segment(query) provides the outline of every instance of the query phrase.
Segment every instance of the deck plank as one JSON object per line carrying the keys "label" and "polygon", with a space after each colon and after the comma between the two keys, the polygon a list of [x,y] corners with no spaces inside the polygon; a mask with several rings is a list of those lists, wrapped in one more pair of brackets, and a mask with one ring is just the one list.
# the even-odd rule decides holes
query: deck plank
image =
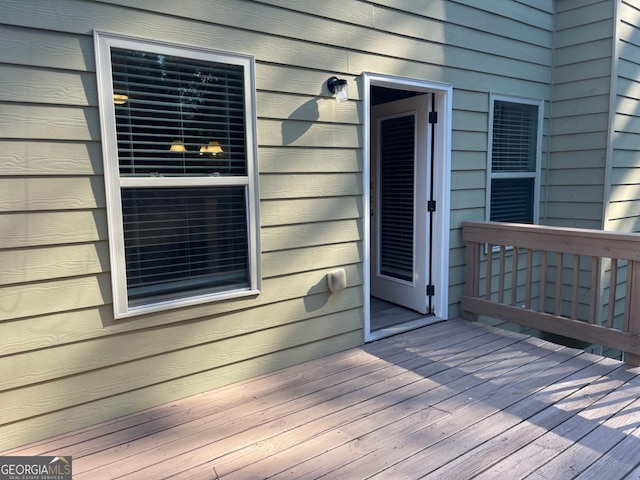
{"label": "deck plank", "polygon": [[[293,386],[298,386],[324,378],[357,367],[361,367],[374,359],[367,352],[365,348],[351,350],[289,368],[286,376],[276,372],[201,394],[192,396],[179,401],[180,409],[172,408],[178,404],[163,405],[80,430],[12,450],[7,453],[25,455],[40,455],[81,444],[90,450],[86,452],[81,450],[74,450],[76,455],[81,456],[107,448],[97,443],[88,443],[89,440],[96,439],[111,447],[124,442],[123,433],[127,428],[132,428],[133,437],[128,440],[135,440],[136,435],[145,436],[150,433],[140,428],[143,424],[161,420],[162,424],[168,428],[182,424],[203,414],[208,406],[214,406],[216,411],[221,412],[226,409],[237,408],[239,403],[246,405],[247,400],[255,400],[258,396],[264,405],[273,406],[273,400],[265,397]],[[391,359],[397,353],[404,353],[403,349],[388,342],[380,342],[377,348]],[[434,338],[450,334],[444,329],[439,333],[435,327],[433,331]],[[108,434],[117,435],[119,439],[114,443],[109,443]],[[455,333],[460,330],[454,327]]]}
{"label": "deck plank", "polygon": [[[637,472],[632,472],[640,463],[640,459],[638,453],[640,450],[640,428],[635,428],[633,431],[629,432],[627,436],[614,447],[608,451],[606,456],[602,456],[576,478],[580,480],[600,480],[606,478],[620,478],[625,477],[631,480],[637,480],[640,476]],[[617,460],[612,463],[611,458]]]}
{"label": "deck plank", "polygon": [[[496,371],[483,383],[473,388],[465,390],[438,405],[439,408],[452,412],[451,416],[438,421],[395,443],[393,457],[379,452],[373,456],[362,457],[341,470],[333,472],[337,478],[413,478],[428,473],[428,468],[437,464],[440,460],[449,456],[449,448],[458,441],[474,441],[477,434],[478,441],[483,441],[497,429],[505,428],[501,423],[496,424],[494,415],[511,406],[529,395],[531,389],[538,390],[553,380],[566,376],[568,370],[553,366],[559,362],[573,357],[577,352],[550,345],[542,345],[531,350],[519,360],[509,357],[503,362],[513,367],[502,372]],[[514,415],[505,414],[503,419],[508,426]]]}
{"label": "deck plank", "polygon": [[[79,478],[88,471],[93,475],[109,474],[114,475],[134,474],[141,468],[148,468],[153,479],[156,471],[171,472],[183,462],[167,461],[178,448],[189,452],[189,464],[198,464],[198,450],[209,460],[211,445],[215,443],[215,451],[226,452],[233,446],[237,449],[255,443],[258,439],[267,438],[277,434],[282,429],[290,429],[309,418],[309,410],[326,408],[329,403],[333,409],[342,409],[359,400],[353,391],[376,392],[382,382],[387,389],[397,388],[412,380],[411,376],[398,377],[406,371],[404,365],[408,362],[414,366],[434,362],[430,358],[415,355],[408,349],[420,347],[426,340],[416,335],[417,338],[408,339],[396,349],[389,349],[386,341],[379,345],[385,359],[372,354],[364,364],[355,363],[351,369],[302,384],[294,384],[286,390],[282,389],[272,392],[269,398],[258,398],[249,402],[236,402],[235,406],[220,412],[211,412],[199,409],[200,415],[197,420],[187,423],[140,438],[130,445],[119,445],[92,455],[84,462],[87,467],[74,468],[74,474]],[[453,323],[454,335],[446,329],[440,331],[435,328],[430,336],[434,346],[448,347],[459,343],[462,339],[488,333],[480,329],[469,330],[463,327],[459,332]],[[209,432],[206,446],[202,447],[202,434]]]}
{"label": "deck plank", "polygon": [[629,381],[637,382],[636,374],[622,365],[597,384],[608,394],[599,398],[589,406],[577,412],[572,417],[555,428],[551,429],[525,447],[514,453],[476,477],[477,480],[493,480],[508,475],[510,479],[517,480],[521,479],[549,461],[589,433],[598,426],[600,422],[606,420],[633,401],[634,397],[629,395],[629,386],[623,384]]}
{"label": "deck plank", "polygon": [[[613,385],[597,383],[603,376],[612,374],[619,366],[614,364],[599,364],[595,363],[571,376],[572,380],[562,379],[562,391],[556,388],[557,384],[552,386],[553,394],[549,399],[554,401],[553,407],[543,408],[527,419],[519,419],[519,423],[505,430],[508,424],[493,416],[492,422],[498,423],[503,431],[486,442],[480,442],[472,433],[469,445],[464,445],[459,441],[448,452],[449,456],[441,467],[432,473],[430,479],[472,478],[501,459],[506,458],[572,417],[576,409],[582,410],[606,394],[612,386],[615,388],[623,384],[625,380],[620,380]],[[529,397],[522,402],[540,402]],[[535,407],[526,406],[529,412],[535,412]],[[544,390],[539,393],[545,394]]]}
{"label": "deck plank", "polygon": [[[277,372],[268,374],[180,400],[181,409],[177,412],[173,405],[162,405],[83,429],[64,434],[39,442],[7,451],[6,454],[27,455],[42,455],[82,443],[98,450],[102,448],[94,444],[85,444],[89,440],[102,437],[105,433],[121,432],[132,426],[139,430],[139,426],[145,422],[157,421],[162,418],[169,425],[184,423],[184,419],[179,418],[172,423],[169,417],[191,412],[196,408],[212,404],[220,411],[229,408],[237,407],[238,402],[243,402],[256,396],[263,396],[285,389],[289,386],[302,384],[308,381],[312,381],[364,364],[372,359],[367,352],[368,345],[362,348],[350,350],[299,365],[289,367],[286,377]],[[374,346],[381,356],[387,355],[392,360],[395,353],[404,353],[403,348],[389,342],[381,341]],[[430,332],[433,338],[455,334],[460,331],[468,332],[461,321],[450,332],[442,325],[435,324]],[[264,403],[272,405],[267,399]],[[75,454],[82,455],[82,451]]]}
{"label": "deck plank", "polygon": [[[419,373],[415,373],[413,369],[430,368],[430,372],[435,373],[446,368],[435,361],[452,355],[459,350],[455,346],[467,340],[473,342],[474,337],[484,337],[489,333],[479,329],[467,330],[463,328],[457,335],[444,334],[441,338],[430,336],[432,347],[429,357],[416,354],[423,346],[425,339],[415,339],[401,344],[405,352],[367,363],[369,371],[360,368],[358,372],[350,372],[352,377],[334,386],[328,385],[323,389],[314,391],[306,397],[281,405],[282,409],[272,408],[261,411],[257,415],[245,415],[235,421],[236,430],[233,436],[227,434],[223,436],[210,435],[206,444],[202,446],[202,439],[193,434],[200,431],[199,427],[191,428],[188,437],[181,438],[181,448],[188,451],[187,458],[172,457],[170,453],[175,452],[175,432],[169,432],[172,442],[159,446],[157,438],[145,443],[149,446],[135,462],[127,462],[128,467],[133,466],[149,465],[147,473],[153,477],[157,474],[177,474],[184,465],[197,465],[210,462],[213,454],[217,464],[216,470],[220,476],[228,473],[219,457],[230,451],[241,449],[242,461],[253,456],[244,449],[263,444],[283,431],[301,429],[309,433],[308,422],[315,418],[322,418],[322,425],[325,430],[347,421],[369,413],[367,404],[363,404],[365,399],[377,397],[391,391],[397,391],[424,377]],[[218,424],[216,430],[221,431],[228,430],[225,424]],[[278,392],[282,397],[292,397],[288,392]],[[285,447],[281,445],[277,447],[271,446],[269,452]],[[324,418],[327,412],[331,413],[330,419]],[[100,474],[101,470],[97,469],[91,473]],[[293,443],[299,443],[301,439],[293,439]],[[379,363],[381,368],[371,369]],[[204,427],[210,430],[212,426],[208,424]]]}
{"label": "deck plank", "polygon": [[[503,358],[507,348],[521,339],[515,335],[495,339],[484,337],[457,345],[464,350],[439,362],[446,362],[446,369],[436,368],[423,368],[415,370],[424,377],[406,387],[390,391],[376,397],[363,399],[358,408],[364,407],[369,416],[358,418],[354,413],[354,409],[344,412],[347,421],[339,427],[341,431],[348,430],[348,438],[334,437],[333,431],[323,432],[303,443],[299,434],[287,432],[291,437],[290,448],[284,451],[283,444],[276,454],[267,454],[272,449],[269,441],[260,446],[262,450],[255,448],[245,454],[239,463],[236,458],[231,464],[223,458],[218,466],[227,468],[219,470],[229,479],[262,478],[280,473],[283,465],[294,465],[309,457],[313,460],[319,453],[330,451],[331,461],[335,466],[337,461],[336,448],[341,447],[351,457],[358,448],[348,441],[358,438],[356,443],[366,445],[369,434],[379,437],[380,430],[383,426],[384,436],[375,440],[377,444],[387,438],[408,433],[428,421],[434,421],[451,413],[431,406],[453,395],[463,383],[470,385],[463,377],[481,369],[494,365]],[[309,436],[312,431],[312,422],[304,426],[304,433]],[[195,470],[182,478],[198,478],[199,470]],[[326,458],[319,459],[321,469],[326,470]],[[304,478],[301,471],[296,468],[295,478]],[[488,360],[488,353],[497,352],[493,361]],[[461,367],[454,370],[455,365]]]}
{"label": "deck plank", "polygon": [[[632,434],[636,431],[640,421],[640,400],[636,391],[628,391],[629,398],[637,398],[600,424],[589,433],[546,464],[525,478],[538,479],[548,478],[561,479],[573,478],[588,469],[602,458],[614,469],[619,469],[625,465],[614,456],[616,452],[614,447],[624,440],[630,438],[635,445],[636,456],[640,445]],[[633,389],[637,385],[631,385],[623,390]],[[606,478],[616,478],[607,474]],[[631,465],[628,470],[635,466]]]}
{"label": "deck plank", "polygon": [[[490,378],[493,379],[501,371],[506,373],[525,363],[528,359],[523,355],[519,362],[514,355],[518,348],[511,351],[507,347],[496,353],[494,361],[490,361],[490,355],[479,357],[479,364],[492,372],[485,374],[479,366],[471,362],[467,365],[463,365],[459,370],[463,372],[467,370],[475,375],[477,386],[473,388],[468,388],[463,394],[457,393],[465,387],[471,387],[474,379],[468,378],[460,379],[456,385],[451,385],[447,388],[446,384],[442,385],[442,379],[431,376],[430,381],[440,382],[440,392],[425,392],[428,401],[420,400],[428,405],[434,405],[439,409],[449,414],[456,411],[465,403],[469,401],[469,392],[473,393],[475,398],[482,398],[491,394],[496,389],[486,381]],[[320,463],[324,463],[324,468],[326,472],[328,462],[335,462],[335,452],[330,451]],[[340,478],[360,478],[361,472],[340,472]],[[288,472],[289,478],[304,478],[299,470],[295,469]],[[361,448],[367,448],[368,442],[366,437],[359,437],[359,444]],[[237,478],[246,478],[247,472],[242,472]],[[378,437],[370,445],[379,446]],[[453,365],[446,371],[449,376],[455,365]],[[536,348],[534,344],[527,344],[532,349]],[[439,399],[438,394],[446,394]],[[399,392],[392,392],[397,396]],[[519,345],[520,349],[525,347]],[[440,419],[446,416],[442,415]]]}
{"label": "deck plank", "polygon": [[64,454],[73,456],[74,478],[109,479],[223,479],[408,478],[458,479],[531,478],[636,478],[640,473],[640,369],[514,332],[459,320],[435,324],[357,348],[134,414],[2,453],[20,455]]}
{"label": "deck plank", "polygon": [[[393,449],[395,443],[404,437],[424,428],[452,414],[452,408],[445,410],[440,408],[444,402],[458,396],[464,400],[470,397],[465,393],[457,393],[487,383],[479,373],[482,368],[489,369],[496,373],[500,370],[507,372],[516,368],[518,364],[510,360],[500,360],[508,350],[504,348],[494,352],[495,358],[490,362],[488,354],[480,359],[471,360],[455,369],[446,371],[440,376],[435,376],[430,379],[439,382],[439,386],[418,396],[404,401],[403,408],[412,413],[409,417],[401,418],[393,411],[382,412],[387,418],[379,422],[375,429],[367,433],[356,432],[351,442],[343,444],[332,450],[324,450],[318,449],[315,457],[297,465],[293,462],[280,464],[295,465],[272,478],[315,478],[328,470],[327,465],[334,469],[344,466],[371,453],[388,447]],[[430,414],[434,408],[441,413],[433,419]],[[474,392],[480,396],[481,388],[476,388]],[[452,375],[452,371],[460,372],[460,375]],[[450,380],[459,377],[449,382],[444,381],[446,377]],[[351,472],[341,472],[341,474],[347,475]],[[371,459],[364,459],[365,463]],[[342,478],[356,478],[346,476]]]}

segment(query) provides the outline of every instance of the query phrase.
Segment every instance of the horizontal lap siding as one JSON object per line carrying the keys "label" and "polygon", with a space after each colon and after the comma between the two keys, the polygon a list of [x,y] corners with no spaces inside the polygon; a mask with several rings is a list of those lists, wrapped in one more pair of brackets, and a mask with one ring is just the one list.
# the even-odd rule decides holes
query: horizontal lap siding
{"label": "horizontal lap siding", "polygon": [[[9,405],[0,416],[0,449],[138,410],[353,346],[362,341],[363,296],[362,111],[359,75],[366,71],[454,84],[451,216],[451,313],[455,315],[464,277],[460,261],[462,249],[459,221],[484,217],[484,203],[489,91],[549,99],[552,1],[514,2],[497,13],[475,2],[353,1],[210,1],[191,2],[127,0],[6,0],[0,3],[0,54],[0,231],[0,263],[4,270],[0,283],[0,371],[5,372],[0,388]],[[207,304],[119,321],[113,321],[104,186],[92,32],[96,29],[256,56],[256,69],[263,289],[258,297]],[[348,78],[351,102],[338,105],[323,84],[333,74]],[[348,289],[329,295],[324,275],[339,266],[346,269]]]}
{"label": "horizontal lap siding", "polygon": [[[7,407],[0,417],[0,449],[124,414],[356,345],[362,342],[362,252],[361,243],[362,187],[361,122],[356,101],[338,108],[321,85],[331,72],[347,70],[347,55],[340,49],[299,38],[288,38],[272,30],[280,9],[254,4],[259,17],[237,15],[237,2],[204,2],[190,12],[174,2],[156,2],[149,11],[101,2],[71,1],[7,1],[0,8],[6,25],[0,28],[0,105],[2,109],[0,187],[0,255],[3,272],[0,282],[0,369],[5,373],[0,388]],[[261,201],[263,292],[257,297],[174,310],[123,321],[113,321],[104,186],[92,33],[94,28],[253,55],[256,59],[257,104]],[[348,289],[330,295],[325,282],[326,271],[340,267],[346,269]],[[190,21],[187,16],[203,19],[206,11],[222,24]],[[327,74],[318,74],[315,68],[326,68]],[[350,96],[359,98],[354,84]]]}
{"label": "horizontal lap siding", "polygon": [[640,91],[640,11],[640,1],[622,1],[620,7],[620,22],[618,28],[618,46],[617,83],[615,105],[615,117],[612,138],[612,152],[611,191],[608,208],[607,229],[629,232],[640,232],[640,217],[638,213],[640,206],[640,157],[637,152],[640,141]]}
{"label": "horizontal lap siding", "polygon": [[[615,84],[613,107],[613,122],[611,126],[611,168],[609,178],[609,194],[604,229],[626,232],[640,232],[640,216],[638,212],[640,205],[640,157],[637,152],[640,141],[640,58],[640,2],[632,0],[621,0],[619,4],[618,23],[615,41],[617,50],[616,69],[613,73]],[[618,297],[613,321],[614,325],[622,326],[625,302],[619,298],[625,291],[627,269],[624,264],[618,271],[616,293]],[[610,290],[606,282],[606,287],[603,292],[603,311],[606,312],[609,306],[609,298]],[[607,350],[606,355],[616,356],[621,352]],[[605,276],[610,275],[610,267],[606,267]]]}
{"label": "horizontal lap siding", "polygon": [[613,0],[597,1],[557,1],[554,77],[550,134],[550,150],[544,222],[551,225],[591,228],[601,228],[604,194],[605,160],[608,143],[610,83],[614,5]]}
{"label": "horizontal lap siding", "polygon": [[510,2],[508,6],[476,2],[426,2],[387,0],[371,1],[377,6],[375,13],[376,27],[423,40],[421,61],[408,63],[400,57],[406,51],[398,47],[393,55],[358,52],[351,52],[349,58],[351,69],[393,74],[453,84],[453,122],[451,161],[450,263],[449,294],[450,304],[449,317],[460,316],[459,302],[464,288],[464,247],[460,225],[463,220],[485,219],[485,209],[489,98],[490,92],[509,94],[548,100],[550,96],[552,33],[552,2],[541,2],[547,7],[531,6],[531,2]]}

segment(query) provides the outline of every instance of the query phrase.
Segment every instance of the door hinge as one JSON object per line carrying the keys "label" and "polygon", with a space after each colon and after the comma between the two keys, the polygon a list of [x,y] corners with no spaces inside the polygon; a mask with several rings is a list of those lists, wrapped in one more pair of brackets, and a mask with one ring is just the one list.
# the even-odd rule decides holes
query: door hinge
{"label": "door hinge", "polygon": [[427,203],[427,211],[430,212],[435,212],[436,210],[436,201],[434,200],[429,200]]}
{"label": "door hinge", "polygon": [[426,295],[429,296],[435,296],[435,286],[433,285],[427,285],[426,288]]}
{"label": "door hinge", "polygon": [[429,111],[428,120],[429,124],[437,124],[438,120],[438,116],[436,111],[431,111],[430,113]]}

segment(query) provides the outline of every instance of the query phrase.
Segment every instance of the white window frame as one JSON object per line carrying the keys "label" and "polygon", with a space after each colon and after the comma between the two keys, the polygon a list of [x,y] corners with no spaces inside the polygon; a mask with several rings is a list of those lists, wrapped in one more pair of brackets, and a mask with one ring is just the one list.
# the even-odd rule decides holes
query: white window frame
{"label": "white window frame", "polygon": [[[544,110],[544,100],[492,93],[490,94],[489,117],[488,135],[487,168],[486,209],[486,220],[489,221],[491,214],[491,192],[493,179],[526,178],[534,178],[533,224],[539,224],[540,190],[540,185],[542,153]],[[506,172],[494,173],[492,169],[493,136],[494,109],[496,101],[533,105],[538,107],[538,123],[535,166],[534,172]]]}
{"label": "white window frame", "polygon": [[[253,56],[228,53],[209,49],[181,45],[99,31],[95,31],[94,35],[104,170],[106,193],[114,316],[120,318],[226,299],[260,294],[261,285],[259,230],[259,208],[256,129],[255,65]],[[246,120],[246,132],[247,174],[243,176],[221,177],[120,177],[111,62],[111,47],[152,52],[173,56],[242,66],[244,73]],[[249,287],[240,289],[194,295],[183,298],[130,306],[127,291],[123,220],[121,200],[121,188],[134,186],[143,187],[176,187],[245,186],[247,198],[247,221],[249,273]]]}

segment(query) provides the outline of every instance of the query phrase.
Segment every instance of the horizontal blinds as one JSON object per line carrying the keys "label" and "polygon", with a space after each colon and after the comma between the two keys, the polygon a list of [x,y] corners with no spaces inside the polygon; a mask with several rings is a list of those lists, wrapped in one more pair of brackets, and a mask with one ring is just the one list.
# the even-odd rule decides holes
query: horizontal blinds
{"label": "horizontal blinds", "polygon": [[534,105],[495,100],[494,104],[493,121],[492,156],[492,172],[534,172],[536,168],[538,120],[538,106]]}
{"label": "horizontal blinds", "polygon": [[196,188],[128,188],[122,190],[122,202],[127,272],[127,287],[130,303],[142,298],[147,302],[154,297],[169,299],[180,298],[186,291],[192,296],[200,287],[208,292],[249,287],[249,270],[247,230],[246,192],[244,187],[200,187]]}
{"label": "horizontal blinds", "polygon": [[534,178],[511,178],[509,179],[493,179],[491,185],[491,204],[490,219],[491,221],[533,224]]}
{"label": "horizontal blinds", "polygon": [[381,274],[408,281],[413,281],[414,194],[415,158],[415,121],[414,114],[400,117],[385,119],[380,122],[380,234],[379,248],[380,254],[380,262],[379,269]]}
{"label": "horizontal blinds", "polygon": [[111,53],[120,175],[125,176],[213,176],[247,175],[245,134],[244,66],[218,63],[117,48],[112,48]]}

